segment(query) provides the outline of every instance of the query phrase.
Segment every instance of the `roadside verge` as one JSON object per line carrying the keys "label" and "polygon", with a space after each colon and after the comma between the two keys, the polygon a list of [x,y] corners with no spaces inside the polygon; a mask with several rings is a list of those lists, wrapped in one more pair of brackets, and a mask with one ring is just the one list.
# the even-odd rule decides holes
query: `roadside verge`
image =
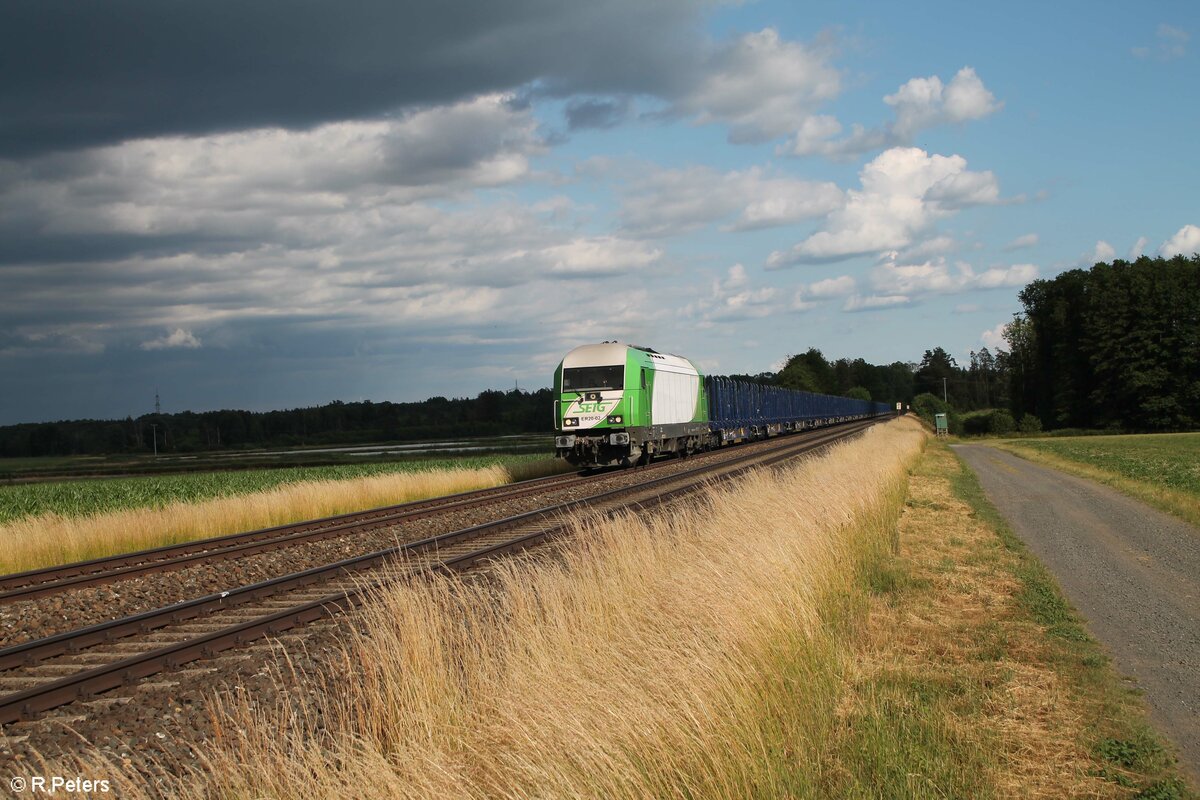
{"label": "roadside verge", "polygon": [[863,671],[868,688],[887,687],[908,706],[895,714],[897,721],[942,709],[940,726],[966,766],[973,762],[988,775],[983,787],[994,796],[1191,798],[1168,748],[1149,727],[1140,698],[1119,681],[1100,645],[1089,637],[1047,570],[1024,548],[986,498],[975,476],[941,443],[932,443],[910,476],[909,495],[900,526],[901,552],[878,580],[878,597],[872,607],[869,645],[864,651]]}

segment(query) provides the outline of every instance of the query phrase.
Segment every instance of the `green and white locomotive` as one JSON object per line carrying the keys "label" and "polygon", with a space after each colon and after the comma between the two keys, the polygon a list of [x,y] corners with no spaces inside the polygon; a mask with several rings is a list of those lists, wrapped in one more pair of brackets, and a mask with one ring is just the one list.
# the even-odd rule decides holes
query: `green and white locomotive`
{"label": "green and white locomotive", "polygon": [[642,464],[658,453],[686,454],[702,448],[710,434],[703,375],[691,361],[679,356],[659,353],[651,349],[613,342],[580,346],[569,352],[558,366],[554,381],[557,454],[580,466],[629,465],[639,460]]}
{"label": "green and white locomotive", "polygon": [[813,393],[719,377],[705,377],[689,359],[615,341],[576,347],[560,363],[554,375],[556,454],[581,467],[643,464],[659,454],[685,455],[728,444],[887,414],[891,404]]}

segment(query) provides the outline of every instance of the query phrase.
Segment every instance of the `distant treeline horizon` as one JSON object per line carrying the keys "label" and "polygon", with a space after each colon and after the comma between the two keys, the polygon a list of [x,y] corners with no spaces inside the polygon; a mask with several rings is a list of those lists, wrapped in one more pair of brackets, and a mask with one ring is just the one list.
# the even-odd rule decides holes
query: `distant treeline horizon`
{"label": "distant treeline horizon", "polygon": [[[1010,351],[972,350],[968,366],[962,366],[941,346],[926,350],[921,361],[874,365],[860,358],[830,361],[816,348],[788,357],[781,371],[731,377],[820,393],[915,405],[923,410],[945,407],[953,413],[997,408],[1013,420],[1036,420],[1035,429],[1181,430],[1200,426],[1200,255],[1098,263],[1089,270],[1076,269],[1027,285],[1018,295],[1025,309],[1004,332]],[[157,451],[179,453],[234,449],[344,445],[551,432],[552,389],[484,391],[473,398],[434,397],[418,402],[332,402],[323,406],[261,412],[234,410],[149,414],[117,420],[76,420],[0,426],[0,457],[131,454]]]}
{"label": "distant treeline horizon", "polygon": [[[21,457],[153,453],[155,439],[159,453],[182,453],[251,448],[344,445],[541,433],[551,433],[553,393],[549,387],[535,390],[485,390],[473,398],[447,398],[439,396],[416,402],[335,401],[321,406],[268,411],[222,410],[199,412],[150,413],[118,420],[68,420],[0,426],[0,457]],[[912,401],[915,365],[898,362],[887,366],[876,366],[859,359],[828,362],[818,349],[791,358],[783,372],[728,376],[757,382],[772,383],[815,392],[903,402]]]}

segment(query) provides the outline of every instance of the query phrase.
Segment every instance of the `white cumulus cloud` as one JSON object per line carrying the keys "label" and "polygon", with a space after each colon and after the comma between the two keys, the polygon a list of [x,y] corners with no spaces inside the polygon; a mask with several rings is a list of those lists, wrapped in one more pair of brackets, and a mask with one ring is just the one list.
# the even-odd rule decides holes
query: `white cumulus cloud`
{"label": "white cumulus cloud", "polygon": [[957,123],[980,119],[1000,110],[1003,106],[985,86],[974,70],[968,66],[961,69],[948,84],[944,85],[939,77],[913,78],[899,88],[897,92],[884,98],[884,102],[893,107],[896,115],[893,130],[899,137],[910,137],[918,131],[940,124]]}
{"label": "white cumulus cloud", "polygon": [[1003,246],[1003,250],[1007,252],[1019,249],[1034,247],[1039,243],[1039,237],[1037,233],[1029,233],[1017,237]]}
{"label": "white cumulus cloud", "polygon": [[1003,322],[981,333],[980,339],[985,346],[993,351],[1006,348],[1007,344],[1004,338],[1004,332],[1008,324]]}
{"label": "white cumulus cloud", "polygon": [[871,285],[876,294],[916,296],[930,294],[953,294],[971,290],[1019,287],[1024,285],[1037,277],[1038,267],[1032,264],[1019,264],[1008,266],[996,266],[977,273],[967,262],[957,262],[952,269],[942,257],[921,263],[898,263],[889,259],[875,267],[871,274]]}
{"label": "white cumulus cloud", "polygon": [[720,122],[729,125],[729,141],[736,143],[761,142],[799,130],[820,104],[837,96],[841,89],[840,74],[828,62],[828,54],[821,48],[782,39],[776,30],[767,28],[761,31],[743,35],[716,51],[703,70],[703,77],[693,89],[675,103],[674,110],[694,119],[697,124]]}
{"label": "white cumulus cloud", "polygon": [[712,280],[710,293],[685,307],[683,312],[687,317],[697,319],[699,328],[707,328],[717,323],[763,318],[784,310],[779,290],[766,286],[752,287],[744,265],[737,263],[730,267],[725,277]]}
{"label": "white cumulus cloud", "polygon": [[841,206],[845,195],[833,182],[813,182],[769,174],[760,167],[722,173],[703,165],[680,169],[651,169],[629,180],[622,189],[622,205],[619,214],[624,229],[645,236],[668,236],[689,232],[709,223],[724,223],[728,230],[750,230],[792,224],[824,215]]}
{"label": "white cumulus cloud", "polygon": [[1111,244],[1103,240],[1099,240],[1090,253],[1086,253],[1082,254],[1078,262],[1080,267],[1090,267],[1097,263],[1107,263],[1112,261],[1116,255],[1116,250]]}
{"label": "white cumulus cloud", "polygon": [[202,346],[202,342],[190,331],[177,327],[173,332],[152,340],[142,342],[140,346],[142,350],[189,349],[196,349]]}
{"label": "white cumulus cloud", "polygon": [[997,100],[972,68],[964,66],[946,85],[937,75],[913,78],[882,99],[894,111],[894,120],[882,128],[866,128],[859,124],[852,125],[850,134],[842,138],[836,138],[842,131],[842,126],[835,117],[826,115],[810,117],[797,128],[787,143],[778,149],[778,153],[801,156],[817,154],[836,159],[848,158],[872,150],[911,143],[917,132],[940,125],[962,123],[984,118],[1002,109],[1004,103]]}
{"label": "white cumulus cloud", "polygon": [[856,282],[853,277],[846,275],[814,282],[808,286],[808,295],[815,298],[824,298],[842,296],[853,293],[856,288]]}
{"label": "white cumulus cloud", "polygon": [[912,304],[912,299],[904,295],[869,295],[865,296],[856,294],[849,297],[843,307],[843,311],[849,312],[868,311],[907,306]]}
{"label": "white cumulus cloud", "polygon": [[829,215],[823,228],[787,251],[776,251],[768,258],[767,267],[778,268],[794,264],[841,260],[859,255],[906,248],[936,220],[969,206],[997,202],[1000,190],[993,172],[968,172],[966,160],[960,156],[931,155],[918,148],[891,148],[865,165],[860,173],[861,189],[847,191],[843,205]]}
{"label": "white cumulus cloud", "polygon": [[1159,250],[1160,255],[1168,258],[1178,255],[1190,256],[1195,253],[1200,253],[1200,228],[1195,225],[1187,224],[1161,246]]}
{"label": "white cumulus cloud", "polygon": [[537,254],[537,259],[544,263],[552,274],[567,276],[586,276],[591,277],[623,273],[650,266],[661,258],[662,252],[643,243],[612,237],[578,238],[566,243],[545,248]]}

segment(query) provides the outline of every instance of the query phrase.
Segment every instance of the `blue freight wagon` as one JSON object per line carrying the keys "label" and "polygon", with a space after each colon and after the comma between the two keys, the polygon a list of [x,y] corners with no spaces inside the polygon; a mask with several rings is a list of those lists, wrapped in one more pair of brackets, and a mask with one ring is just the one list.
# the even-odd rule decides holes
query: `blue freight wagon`
{"label": "blue freight wagon", "polygon": [[833,396],[710,376],[705,381],[708,404],[710,429],[722,443],[758,438],[889,413],[890,407],[887,403]]}

